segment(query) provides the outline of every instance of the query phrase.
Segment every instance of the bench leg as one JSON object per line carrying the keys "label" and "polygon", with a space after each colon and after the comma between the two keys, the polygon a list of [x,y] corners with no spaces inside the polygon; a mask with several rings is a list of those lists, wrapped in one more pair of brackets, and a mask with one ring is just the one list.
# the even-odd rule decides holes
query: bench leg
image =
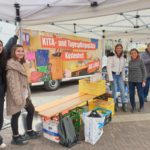
{"label": "bench leg", "polygon": [[89,106],[89,102],[87,100],[86,105]]}

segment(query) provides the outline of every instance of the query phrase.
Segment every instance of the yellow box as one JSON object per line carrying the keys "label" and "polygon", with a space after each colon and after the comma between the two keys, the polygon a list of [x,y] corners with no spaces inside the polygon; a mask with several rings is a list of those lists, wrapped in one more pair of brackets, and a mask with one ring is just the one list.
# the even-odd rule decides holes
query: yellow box
{"label": "yellow box", "polygon": [[89,79],[86,78],[86,79],[79,80],[79,92],[84,93],[90,94],[93,95],[99,96],[105,93],[106,93],[106,84],[105,80],[100,80],[96,82],[90,82]]}
{"label": "yellow box", "polygon": [[108,98],[108,102],[114,102],[114,99],[112,98]]}
{"label": "yellow box", "polygon": [[111,110],[112,111],[112,115],[116,114],[115,113],[114,108],[114,102],[112,98],[109,98],[109,101],[97,99],[95,99],[91,102],[89,102],[89,108],[88,106],[89,110],[92,110],[96,108],[97,107],[104,108],[108,110]]}
{"label": "yellow box", "polygon": [[89,111],[90,111],[96,108],[97,107],[95,103],[92,101],[88,103],[88,107]]}
{"label": "yellow box", "polygon": [[114,108],[114,101],[109,102],[111,101],[100,100],[99,103],[99,107],[104,108],[105,108],[112,111],[112,115],[116,114],[115,113]]}

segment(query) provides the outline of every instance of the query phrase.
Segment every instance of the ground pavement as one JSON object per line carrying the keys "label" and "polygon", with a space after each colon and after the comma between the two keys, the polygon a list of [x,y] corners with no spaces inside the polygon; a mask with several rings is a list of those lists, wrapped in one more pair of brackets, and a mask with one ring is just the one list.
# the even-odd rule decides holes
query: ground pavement
{"label": "ground pavement", "polygon": [[[73,147],[69,149],[72,150],[150,150],[150,99],[149,97],[149,102],[145,103],[145,109],[143,113],[135,112],[137,113],[132,114],[130,111],[130,105],[128,109],[129,109],[127,113],[123,113],[121,109],[119,110],[113,119],[112,122],[104,127],[104,133],[101,138],[94,146],[87,143],[86,144],[83,140],[80,144],[78,144]],[[11,137],[11,131],[9,127],[1,132],[7,145],[7,150],[59,150],[67,150],[68,148],[63,147],[60,145],[50,141],[42,137],[38,139],[29,141],[28,145],[20,146],[10,145]]]}

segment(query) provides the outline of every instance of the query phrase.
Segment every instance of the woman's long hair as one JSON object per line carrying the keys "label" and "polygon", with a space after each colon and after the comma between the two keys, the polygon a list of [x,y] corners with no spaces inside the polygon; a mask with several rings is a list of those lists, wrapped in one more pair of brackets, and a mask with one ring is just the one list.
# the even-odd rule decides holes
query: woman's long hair
{"label": "woman's long hair", "polygon": [[[122,44],[118,43],[120,44],[116,44],[115,48],[115,52],[118,58],[119,57],[120,58],[123,54],[123,47]],[[120,55],[117,54],[116,50],[119,46],[120,47],[122,48],[122,51]]]}
{"label": "woman's long hair", "polygon": [[[23,46],[18,44],[14,46],[13,47],[11,53],[11,58],[14,58],[12,59],[17,60],[17,58],[15,52],[17,49],[17,48],[21,48],[19,47],[23,48]],[[21,60],[20,62],[21,64],[25,63],[25,55]]]}

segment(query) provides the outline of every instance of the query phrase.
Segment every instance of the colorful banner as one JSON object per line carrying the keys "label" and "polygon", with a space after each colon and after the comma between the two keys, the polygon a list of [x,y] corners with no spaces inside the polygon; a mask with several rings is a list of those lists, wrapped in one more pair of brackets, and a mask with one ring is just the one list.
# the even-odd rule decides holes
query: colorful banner
{"label": "colorful banner", "polygon": [[88,65],[88,73],[91,73],[95,71],[95,70],[100,68],[100,61],[98,59],[97,61],[89,62]]}
{"label": "colorful banner", "polygon": [[48,67],[46,66],[41,66],[37,67],[38,71],[41,72],[47,73],[48,71]]}
{"label": "colorful banner", "polygon": [[30,34],[28,33],[22,33],[21,37],[22,36],[23,45],[28,45],[29,47],[30,43]]}
{"label": "colorful banner", "polygon": [[96,50],[98,47],[98,39],[95,39],[91,38],[91,42],[95,43],[96,45]]}
{"label": "colorful banner", "polygon": [[31,72],[31,80],[30,78],[31,82],[32,83],[33,83],[41,81],[40,79],[44,76],[44,73],[35,71],[33,72]]}
{"label": "colorful banner", "polygon": [[33,51],[29,52],[27,52],[25,58],[30,61],[35,60],[35,52]]}
{"label": "colorful banner", "polygon": [[28,75],[29,79],[29,82],[32,83],[42,81],[48,81],[49,79],[58,80],[75,77],[88,75],[96,72],[100,70],[100,61],[99,61],[101,57],[101,43],[98,39],[79,37],[78,36],[61,34],[52,33],[37,31],[26,30],[22,30],[23,32],[23,45],[26,51],[27,68]]}
{"label": "colorful banner", "polygon": [[41,36],[41,47],[44,48],[50,48],[63,49],[67,49],[71,50],[69,49],[73,50],[71,49],[86,50],[96,50],[96,43],[94,42],[87,42],[79,40],[73,40],[65,38],[52,37],[48,36]]}
{"label": "colorful banner", "polygon": [[38,67],[41,66],[47,66],[49,61],[49,51],[47,50],[37,50],[36,53],[36,62]]}
{"label": "colorful banner", "polygon": [[63,52],[61,56],[63,58],[61,59],[65,61],[70,60],[76,60],[81,61],[79,60],[84,60],[88,57],[87,56],[86,52]]}

